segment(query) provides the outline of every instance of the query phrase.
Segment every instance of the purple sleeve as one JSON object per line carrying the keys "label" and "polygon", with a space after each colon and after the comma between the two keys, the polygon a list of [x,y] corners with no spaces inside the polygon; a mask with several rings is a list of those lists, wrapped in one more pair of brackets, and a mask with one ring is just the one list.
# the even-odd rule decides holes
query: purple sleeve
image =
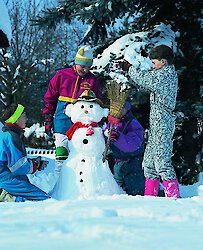
{"label": "purple sleeve", "polygon": [[56,109],[56,107],[58,100],[59,95],[60,81],[60,75],[57,73],[51,80],[49,83],[48,88],[44,96],[45,109],[44,107],[43,112],[44,115],[50,114],[54,114]]}
{"label": "purple sleeve", "polygon": [[143,128],[140,124],[136,119],[133,119],[126,129],[127,132],[124,134],[123,132],[119,132],[119,136],[117,141],[113,143],[118,149],[124,152],[131,152],[135,151],[140,148],[141,145],[143,141]]}

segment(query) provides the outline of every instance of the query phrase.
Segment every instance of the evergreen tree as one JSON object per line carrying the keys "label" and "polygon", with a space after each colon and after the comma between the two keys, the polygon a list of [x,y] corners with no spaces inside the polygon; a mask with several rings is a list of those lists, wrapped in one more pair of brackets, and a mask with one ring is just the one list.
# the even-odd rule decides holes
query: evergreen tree
{"label": "evergreen tree", "polygon": [[75,18],[80,20],[90,26],[82,42],[88,42],[94,45],[98,45],[98,43],[103,43],[107,38],[107,33],[108,26],[114,22],[116,18],[124,16],[126,12],[130,11],[134,13],[138,9],[139,1],[117,0],[112,0],[108,1],[104,0],[96,1],[98,0],[88,0],[90,1],[82,0],[62,0],[64,1],[59,1],[59,5],[57,7],[44,11],[42,16],[38,16],[38,19],[34,20],[36,24],[40,24],[42,26],[56,27],[57,23],[63,20],[69,23]]}

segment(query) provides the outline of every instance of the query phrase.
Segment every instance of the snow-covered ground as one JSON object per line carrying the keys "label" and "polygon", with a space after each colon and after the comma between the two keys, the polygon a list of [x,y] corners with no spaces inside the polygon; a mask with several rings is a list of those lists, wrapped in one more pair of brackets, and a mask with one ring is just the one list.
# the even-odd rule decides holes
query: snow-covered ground
{"label": "snow-covered ground", "polygon": [[[196,184],[192,186],[180,187],[182,199],[175,199],[121,195],[107,196],[103,196],[87,200],[80,200],[58,201],[52,199],[41,202],[9,203],[0,203],[0,237],[1,239],[0,250],[55,250],[92,250],[96,249],[100,250],[160,250],[203,250],[203,245],[202,231],[203,229],[203,194],[201,194],[201,189],[203,182],[203,177],[200,175],[200,181]],[[49,165],[46,171],[47,175],[53,168],[54,160],[52,156],[45,154],[44,158],[49,160]]]}
{"label": "snow-covered ground", "polygon": [[107,250],[118,249],[125,250],[149,250],[154,249],[159,250],[201,250],[203,242],[202,236],[203,222],[203,198],[197,197],[177,200],[164,198],[142,197],[134,197],[122,195],[121,196],[107,197],[92,200],[70,201],[65,201],[61,202],[52,200],[42,202],[10,203],[1,203],[0,209],[1,247],[2,250],[29,250],[77,250],[75,249],[88,250],[96,249]]}

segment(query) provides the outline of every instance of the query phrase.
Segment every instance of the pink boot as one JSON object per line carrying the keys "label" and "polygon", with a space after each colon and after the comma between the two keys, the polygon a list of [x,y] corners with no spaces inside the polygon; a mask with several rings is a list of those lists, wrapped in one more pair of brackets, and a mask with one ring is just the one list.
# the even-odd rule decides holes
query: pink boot
{"label": "pink boot", "polygon": [[158,179],[150,179],[146,178],[145,185],[145,191],[144,195],[147,196],[156,196],[158,195],[160,180]]}
{"label": "pink boot", "polygon": [[179,188],[178,181],[176,178],[175,180],[171,180],[163,181],[165,196],[166,197],[171,197],[180,198],[180,193]]}

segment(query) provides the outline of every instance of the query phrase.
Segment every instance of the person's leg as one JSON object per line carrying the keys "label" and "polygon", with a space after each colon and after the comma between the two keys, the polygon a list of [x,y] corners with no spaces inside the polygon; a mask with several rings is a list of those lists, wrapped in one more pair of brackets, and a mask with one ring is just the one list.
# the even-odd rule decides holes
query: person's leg
{"label": "person's leg", "polygon": [[126,161],[124,167],[123,165],[124,183],[126,191],[129,195],[144,195],[145,184],[145,180],[144,173],[142,167],[142,162],[143,156],[136,156],[136,157],[129,159]]}
{"label": "person's leg", "polygon": [[55,170],[58,175],[59,175],[64,161],[68,158],[69,153],[68,146],[68,140],[67,136],[62,134],[56,133],[55,134],[55,141],[56,151],[55,160],[56,158],[55,165]]}
{"label": "person's leg", "polygon": [[64,161],[68,158],[69,151],[68,146],[68,139],[66,135],[66,133],[68,130],[72,125],[73,124],[71,120],[64,112],[67,105],[67,103],[63,101],[58,101],[58,102],[54,119],[54,125],[55,139],[56,155],[55,170],[57,175],[59,175]]}
{"label": "person's leg", "polygon": [[21,202],[22,202],[26,200],[36,201],[40,201],[45,200],[50,198],[50,196],[45,192],[36,186],[30,183],[30,182],[27,176],[25,175],[23,176],[17,176],[12,178],[12,180],[10,179],[7,181],[5,180],[2,185],[3,185],[2,188],[4,191],[1,197],[5,197],[8,199],[13,199],[10,201]]}
{"label": "person's leg", "polygon": [[174,120],[169,116],[168,118],[166,115],[165,120],[166,121],[160,122],[157,132],[156,149],[155,160],[154,158],[155,163],[155,167],[160,176],[163,181],[164,191],[166,197],[173,197],[180,198],[180,194],[178,182],[176,174],[174,168],[172,164],[172,160],[173,152],[172,153],[173,147],[173,143],[172,139],[174,131],[175,125]]}
{"label": "person's leg", "polygon": [[160,180],[158,179],[150,179],[146,178],[145,185],[145,191],[144,195],[147,196],[157,196],[159,191]]}
{"label": "person's leg", "polygon": [[178,180],[176,179],[172,180],[163,181],[164,190],[165,196],[171,198],[169,197],[180,198],[180,194]]}
{"label": "person's leg", "polygon": [[114,174],[114,178],[118,184],[118,185],[124,189],[123,185],[124,183],[122,169],[121,171],[123,164],[123,162],[117,162],[114,164],[114,168],[113,170]]}
{"label": "person's leg", "polygon": [[0,202],[15,202],[17,197],[13,195],[12,195],[5,190],[1,188],[0,189]]}
{"label": "person's leg", "polygon": [[11,194],[5,190],[1,188],[0,189],[0,202],[22,202],[26,201],[26,199],[20,196],[15,196]]}
{"label": "person's leg", "polygon": [[154,161],[154,157],[156,149],[155,142],[155,135],[150,132],[147,144],[146,149],[144,153],[144,157],[143,161],[142,166],[144,170],[144,174],[146,179],[145,182],[145,190],[144,195],[147,196],[157,196],[158,194],[160,181],[159,176],[156,169],[155,168]]}

